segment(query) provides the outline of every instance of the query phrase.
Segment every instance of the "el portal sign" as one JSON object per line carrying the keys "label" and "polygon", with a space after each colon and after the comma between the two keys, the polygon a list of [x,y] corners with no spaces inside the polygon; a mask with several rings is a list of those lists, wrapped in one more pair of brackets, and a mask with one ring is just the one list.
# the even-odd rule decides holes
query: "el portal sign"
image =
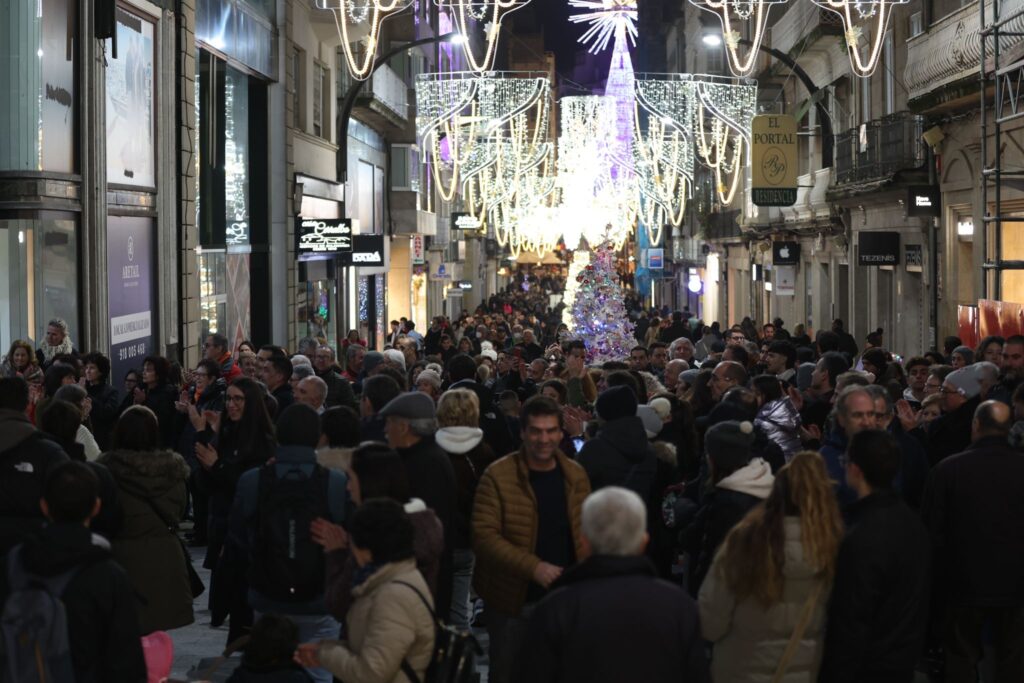
{"label": "el portal sign", "polygon": [[798,169],[797,128],[795,117],[786,115],[762,115],[753,117],[751,150],[752,158],[752,200],[755,205],[762,206],[786,207],[795,204],[797,197],[797,173]]}

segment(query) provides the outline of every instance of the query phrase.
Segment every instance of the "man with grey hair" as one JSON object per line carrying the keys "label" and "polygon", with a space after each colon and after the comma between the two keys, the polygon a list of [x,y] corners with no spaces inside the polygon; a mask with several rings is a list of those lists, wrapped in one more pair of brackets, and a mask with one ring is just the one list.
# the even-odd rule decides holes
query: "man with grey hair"
{"label": "man with grey hair", "polygon": [[582,506],[582,535],[586,559],[565,571],[530,616],[514,680],[521,682],[587,683],[598,680],[608,683],[664,683],[682,681],[689,683],[709,683],[710,676],[701,638],[698,613],[695,603],[680,587],[658,578],[654,566],[643,554],[648,540],[645,503],[635,492],[619,487],[606,487],[588,496]]}
{"label": "man with grey hair", "polygon": [[69,334],[68,325],[63,319],[55,318],[48,322],[44,341],[40,345],[36,353],[39,364],[44,370],[51,366],[56,356],[63,355],[77,355],[78,351],[74,348]]}
{"label": "man with grey hair", "polygon": [[315,376],[315,372],[312,366],[303,364],[295,365],[294,360],[293,358],[293,371],[290,380],[290,384],[294,393],[295,393],[300,382],[308,377]]}
{"label": "man with grey hair", "polygon": [[874,384],[864,388],[872,396],[874,403],[876,429],[888,431],[896,440],[902,453],[900,467],[893,485],[894,489],[912,509],[919,510],[921,503],[929,470],[927,454],[920,440],[904,431],[899,419],[895,419],[895,403],[887,388]]}
{"label": "man with grey hair", "polygon": [[679,375],[683,372],[689,369],[687,361],[677,358],[669,361],[665,368],[664,379],[664,385],[671,393],[676,393],[679,383]]}
{"label": "man with grey hair", "polygon": [[310,375],[300,380],[297,384],[294,390],[295,398],[297,403],[302,403],[310,406],[316,410],[318,415],[322,415],[326,408],[325,404],[328,388],[326,383],[320,378],[314,375]]}
{"label": "man with grey hair", "polygon": [[323,380],[327,388],[325,404],[328,408],[340,405],[356,408],[357,404],[354,391],[351,383],[339,373],[340,368],[336,365],[334,349],[328,345],[324,345],[317,348],[313,357],[316,376]]}
{"label": "man with grey hair", "polygon": [[436,443],[434,435],[438,429],[435,404],[431,397],[421,392],[415,391],[400,394],[385,405],[377,414],[385,420],[385,433],[388,445],[400,454],[408,476],[411,497],[421,499],[439,518],[444,529],[445,549],[441,559],[435,603],[439,619],[446,619],[451,602],[453,545],[455,534],[455,504],[457,496],[454,469],[446,452]]}
{"label": "man with grey hair", "polygon": [[669,358],[672,360],[684,360],[688,365],[688,367],[693,365],[695,354],[695,348],[692,341],[686,337],[682,337],[673,341],[669,347]]}
{"label": "man with grey hair", "polygon": [[857,493],[845,483],[845,458],[849,439],[858,432],[877,428],[878,420],[876,413],[874,398],[865,386],[848,386],[839,393],[834,409],[835,425],[826,438],[819,451],[825,461],[831,479],[835,482],[837,495],[841,505],[848,505],[857,499]]}
{"label": "man with grey hair", "polygon": [[310,359],[313,357],[318,347],[318,342],[313,338],[308,336],[299,340],[297,354],[302,355]]}

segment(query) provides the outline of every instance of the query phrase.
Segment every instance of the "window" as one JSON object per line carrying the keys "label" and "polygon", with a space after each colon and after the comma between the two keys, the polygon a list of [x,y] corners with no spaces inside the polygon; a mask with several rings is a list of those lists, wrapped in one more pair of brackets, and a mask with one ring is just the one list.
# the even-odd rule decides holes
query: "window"
{"label": "window", "polygon": [[865,123],[871,120],[871,77],[859,78],[859,93],[860,115],[861,123]]}
{"label": "window", "polygon": [[723,73],[725,69],[724,56],[724,48],[720,46],[718,47],[709,47],[704,51],[706,56],[707,68],[707,73],[714,75]]}
{"label": "window", "polygon": [[312,122],[314,135],[329,140],[331,136],[330,115],[330,70],[321,62],[315,60],[313,64],[313,103]]}
{"label": "window", "polygon": [[918,11],[911,14],[908,19],[908,34],[910,38],[916,37],[917,36],[924,32],[923,25],[923,16],[921,11]]}
{"label": "window", "polygon": [[292,52],[292,93],[293,127],[305,131],[305,52],[298,48],[294,48]]}
{"label": "window", "polygon": [[419,152],[415,145],[407,144],[393,144],[392,148],[391,161],[391,185],[393,190],[408,191],[419,191],[419,169],[420,163]]}

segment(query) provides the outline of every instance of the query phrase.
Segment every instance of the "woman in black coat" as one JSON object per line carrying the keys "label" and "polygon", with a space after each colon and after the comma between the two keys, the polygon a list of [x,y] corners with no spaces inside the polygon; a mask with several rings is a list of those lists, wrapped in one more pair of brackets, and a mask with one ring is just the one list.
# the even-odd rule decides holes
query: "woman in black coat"
{"label": "woman in black coat", "polygon": [[92,406],[89,415],[92,423],[94,436],[102,452],[109,449],[110,437],[117,419],[121,411],[119,392],[109,384],[110,360],[100,352],[93,352],[84,358],[85,376],[81,382],[88,393]]}
{"label": "woman in black coat", "polygon": [[201,547],[207,544],[208,504],[208,494],[203,483],[200,479],[201,464],[196,456],[195,446],[200,433],[206,431],[206,422],[202,414],[207,411],[219,413],[223,410],[226,383],[220,376],[221,372],[219,364],[215,361],[208,359],[202,359],[192,374],[194,381],[193,385],[183,390],[176,405],[176,409],[186,418],[177,441],[177,452],[182,455],[190,467],[189,492],[193,510],[194,524],[191,544],[196,547]]}
{"label": "woman in black coat", "polygon": [[207,553],[203,566],[212,570],[210,605],[213,625],[221,625],[230,612],[232,616],[228,642],[241,635],[252,619],[251,609],[246,609],[245,558],[225,556],[224,550],[230,512],[238,481],[245,471],[263,465],[275,452],[274,430],[266,407],[264,386],[249,378],[240,376],[227,387],[223,412],[204,411],[205,429],[196,435],[195,454],[201,466],[199,481],[208,494]]}
{"label": "woman in black coat", "polygon": [[170,365],[167,359],[159,356],[147,356],[143,362],[141,385],[136,388],[133,394],[133,400],[136,405],[143,405],[153,411],[158,420],[160,435],[160,448],[173,449],[176,444],[179,421],[175,406],[178,396],[176,388],[170,383]]}

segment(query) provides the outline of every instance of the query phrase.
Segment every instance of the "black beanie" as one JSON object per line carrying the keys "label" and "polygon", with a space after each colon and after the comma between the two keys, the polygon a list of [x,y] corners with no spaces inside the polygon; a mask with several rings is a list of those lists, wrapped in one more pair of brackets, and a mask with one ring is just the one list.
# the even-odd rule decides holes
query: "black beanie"
{"label": "black beanie", "polygon": [[716,424],[708,429],[705,435],[705,452],[714,464],[717,479],[726,476],[748,464],[752,456],[751,450],[755,437],[752,423],[746,421],[742,422],[731,420]]}
{"label": "black beanie", "polygon": [[319,441],[321,431],[320,418],[316,411],[307,404],[295,403],[284,410],[277,419],[276,426],[277,443],[282,446],[303,446],[315,449]]}
{"label": "black beanie", "polygon": [[622,418],[637,415],[637,399],[633,391],[625,386],[616,386],[607,389],[598,396],[596,403],[596,410],[599,417],[607,422]]}

